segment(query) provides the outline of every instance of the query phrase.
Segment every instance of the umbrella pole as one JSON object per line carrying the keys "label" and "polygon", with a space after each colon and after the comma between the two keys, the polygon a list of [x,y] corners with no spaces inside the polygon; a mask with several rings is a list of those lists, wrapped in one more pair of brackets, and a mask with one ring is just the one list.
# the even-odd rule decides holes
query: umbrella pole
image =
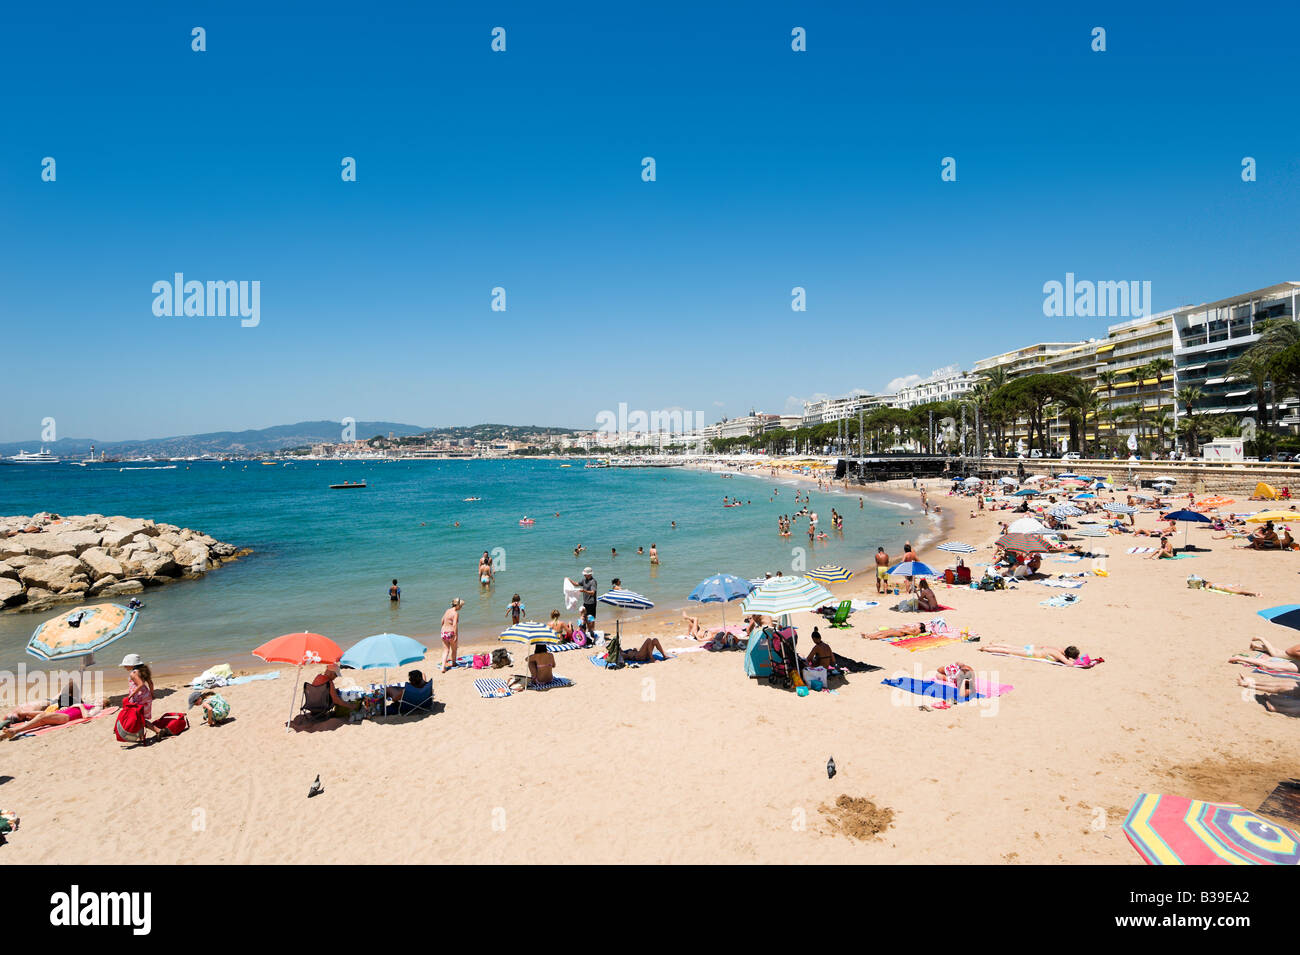
{"label": "umbrella pole", "polygon": [[301,675],[302,664],[299,664],[295,674],[295,679],[291,691],[291,705],[289,713],[289,717],[286,722],[286,733],[291,732],[291,723],[293,715],[294,705],[296,701],[296,687]]}

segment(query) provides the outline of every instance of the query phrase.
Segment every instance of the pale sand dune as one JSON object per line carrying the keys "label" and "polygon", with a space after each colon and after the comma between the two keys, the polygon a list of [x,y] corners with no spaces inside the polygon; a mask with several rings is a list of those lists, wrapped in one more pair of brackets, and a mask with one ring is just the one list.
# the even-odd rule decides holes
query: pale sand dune
{"label": "pale sand dune", "polygon": [[[616,672],[597,670],[580,650],[560,655],[558,672],[577,681],[573,688],[484,701],[472,690],[473,670],[434,679],[443,712],[420,720],[285,733],[291,676],[227,689],[235,721],[145,748],[123,748],[105,719],[0,746],[1,807],[19,811],[23,827],[0,851],[0,863],[35,863],[602,862],[1139,863],[1119,829],[1137,792],[1156,791],[1257,806],[1277,781],[1296,774],[1297,723],[1266,712],[1234,685],[1240,669],[1225,662],[1256,633],[1285,641],[1292,634],[1256,618],[1254,610],[1294,600],[1300,554],[1239,552],[1195,529],[1191,539],[1215,550],[1190,561],[1149,561],[1123,554],[1133,538],[1109,539],[1111,577],[1088,580],[1077,607],[1043,608],[1038,602],[1060,591],[1030,584],[1002,594],[938,587],[948,621],[993,641],[1075,644],[1108,662],[1084,672],[977,653],[975,644],[913,653],[862,639],[861,632],[927,615],[901,615],[880,607],[853,615],[853,631],[822,630],[835,650],[887,669],[857,676],[837,693],[801,698],[745,679],[740,654],[689,653],[674,661]],[[879,682],[893,671],[929,670],[957,658],[1016,689],[992,707],[923,712]],[[895,812],[893,828],[871,843],[834,835],[818,808],[842,794],[867,797]],[[996,534],[993,513],[974,519],[934,481],[931,500],[951,511],[953,536],[983,546]],[[1184,580],[1192,571],[1217,582],[1255,586],[1259,599],[1187,590]],[[875,596],[872,577],[863,573],[835,592]],[[679,625],[660,618],[652,628],[672,650]],[[183,690],[155,704],[155,713],[184,708]],[[319,772],[326,792],[308,801],[306,790]],[[1089,563],[1043,565],[1053,573],[1088,568]],[[802,614],[800,647],[806,651],[812,620]],[[840,772],[828,781],[824,765],[832,754]],[[864,564],[878,542],[863,541]]]}

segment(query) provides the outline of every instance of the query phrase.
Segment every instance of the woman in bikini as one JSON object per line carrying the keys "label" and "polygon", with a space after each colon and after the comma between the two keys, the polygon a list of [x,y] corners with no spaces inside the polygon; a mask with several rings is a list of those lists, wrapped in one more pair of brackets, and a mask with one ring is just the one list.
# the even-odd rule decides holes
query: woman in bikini
{"label": "woman in bikini", "polygon": [[61,725],[74,720],[90,718],[99,714],[105,708],[106,700],[101,699],[93,703],[82,702],[56,709],[42,706],[38,709],[34,707],[20,707],[11,713],[8,719],[22,721],[11,722],[0,731],[0,737],[7,740],[43,726]]}
{"label": "woman in bikini", "polygon": [[1229,659],[1230,663],[1238,664],[1289,673],[1300,672],[1300,644],[1289,648],[1281,648],[1262,638],[1252,638],[1250,645],[1251,650],[1266,653],[1268,657],[1255,657],[1239,654],[1234,655]]}
{"label": "woman in bikini", "polygon": [[444,646],[444,651],[441,670],[445,673],[454,664],[457,657],[459,611],[464,605],[464,600],[458,597],[453,599],[448,610],[444,612],[440,623],[441,639]]}
{"label": "woman in bikini", "polygon": [[567,622],[562,620],[560,611],[556,609],[551,611],[550,618],[548,625],[551,629],[566,642],[572,634],[572,626]]}
{"label": "woman in bikini", "polygon": [[1019,646],[1000,644],[990,644],[979,647],[980,652],[989,652],[1034,659],[1041,659],[1060,664],[1069,665],[1076,665],[1082,657],[1078,647],[1070,646],[1063,649],[1054,647],[1029,645]]}

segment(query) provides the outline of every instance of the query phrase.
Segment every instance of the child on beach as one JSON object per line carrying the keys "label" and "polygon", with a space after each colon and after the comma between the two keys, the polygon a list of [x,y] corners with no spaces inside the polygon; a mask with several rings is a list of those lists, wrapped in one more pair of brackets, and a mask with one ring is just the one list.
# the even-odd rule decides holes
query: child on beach
{"label": "child on beach", "polygon": [[512,596],[511,602],[507,609],[506,614],[511,620],[512,624],[517,625],[525,619],[526,609],[522,603],[520,595],[517,593]]}
{"label": "child on beach", "polygon": [[196,705],[201,707],[203,720],[210,726],[216,726],[228,719],[230,714],[230,705],[217,691],[213,690],[193,691],[188,698],[188,705],[191,709]]}

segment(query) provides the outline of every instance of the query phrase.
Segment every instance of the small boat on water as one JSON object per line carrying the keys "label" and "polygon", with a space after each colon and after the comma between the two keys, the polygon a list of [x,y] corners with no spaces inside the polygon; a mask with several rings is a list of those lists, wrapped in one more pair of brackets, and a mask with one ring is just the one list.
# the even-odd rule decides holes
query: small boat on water
{"label": "small boat on water", "polygon": [[339,484],[331,484],[329,489],[361,489],[367,486],[365,482],[346,482]]}
{"label": "small boat on water", "polygon": [[463,499],[462,498],[463,502],[474,502],[481,501],[481,497],[468,497]]}

